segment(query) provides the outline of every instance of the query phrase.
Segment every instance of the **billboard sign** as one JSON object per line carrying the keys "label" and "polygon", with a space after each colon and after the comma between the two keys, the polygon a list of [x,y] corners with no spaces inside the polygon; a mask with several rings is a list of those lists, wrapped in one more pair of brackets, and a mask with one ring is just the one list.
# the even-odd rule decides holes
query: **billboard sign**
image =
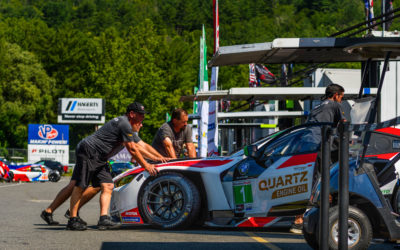
{"label": "billboard sign", "polygon": [[28,162],[36,162],[42,160],[53,160],[58,161],[64,164],[69,164],[69,125],[40,124],[28,124]]}
{"label": "billboard sign", "polygon": [[69,145],[69,125],[62,125],[42,124],[28,124],[28,144],[32,144],[53,145]]}
{"label": "billboard sign", "polygon": [[43,160],[52,160],[61,162],[63,164],[68,164],[69,162],[69,145],[49,145],[33,144],[29,144],[28,147],[28,161],[31,162],[35,162]]}
{"label": "billboard sign", "polygon": [[105,122],[105,104],[104,99],[98,98],[60,98],[58,106],[58,123],[95,123],[97,124]]}

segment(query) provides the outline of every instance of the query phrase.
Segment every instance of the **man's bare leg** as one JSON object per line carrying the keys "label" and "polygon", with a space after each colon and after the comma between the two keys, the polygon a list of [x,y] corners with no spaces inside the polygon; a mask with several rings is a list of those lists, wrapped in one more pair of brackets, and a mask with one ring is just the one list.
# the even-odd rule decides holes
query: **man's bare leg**
{"label": "man's bare leg", "polygon": [[101,187],[100,204],[100,216],[108,215],[109,206],[110,206],[112,192],[114,187],[114,184],[112,183],[101,183]]}
{"label": "man's bare leg", "polygon": [[108,229],[117,228],[122,224],[118,222],[113,222],[109,216],[108,215],[108,210],[110,205],[112,192],[114,187],[113,183],[101,183],[101,189],[102,191],[100,197],[100,218],[98,224],[98,229],[100,230],[104,230]]}
{"label": "man's bare leg", "polygon": [[71,198],[70,201],[70,209],[71,215],[67,224],[67,229],[71,230],[75,230],[82,231],[87,229],[86,223],[83,223],[79,217],[77,217],[79,205],[84,189],[78,186],[75,186],[72,192]]}
{"label": "man's bare leg", "polygon": [[291,228],[290,227],[290,232],[297,234],[301,234],[302,233],[303,223],[303,215],[297,215],[295,218],[295,220]]}
{"label": "man's bare leg", "polygon": [[295,219],[294,223],[297,224],[303,224],[303,215],[297,215],[295,218]]}
{"label": "man's bare leg", "polygon": [[78,210],[79,208],[79,204],[81,200],[82,195],[84,191],[81,187],[75,186],[72,192],[71,198],[70,201],[70,218],[77,217]]}
{"label": "man's bare leg", "polygon": [[80,201],[78,210],[84,205],[92,199],[101,189],[100,187],[96,187],[89,186],[89,187],[85,189],[83,193]]}
{"label": "man's bare leg", "polygon": [[[78,218],[79,216],[79,212],[82,206],[83,206],[88,202],[100,191],[100,187],[97,187],[95,188],[91,186],[89,186],[89,187],[85,189],[83,193],[79,204],[78,213]],[[70,210],[69,208],[65,214],[66,219],[67,218],[70,218]],[[84,223],[85,223],[83,220],[81,221]]]}
{"label": "man's bare leg", "polygon": [[73,190],[76,183],[76,181],[75,180],[71,180],[68,185],[61,189],[53,201],[47,209],[46,207],[45,211],[48,213],[52,213],[61,205],[71,196]]}

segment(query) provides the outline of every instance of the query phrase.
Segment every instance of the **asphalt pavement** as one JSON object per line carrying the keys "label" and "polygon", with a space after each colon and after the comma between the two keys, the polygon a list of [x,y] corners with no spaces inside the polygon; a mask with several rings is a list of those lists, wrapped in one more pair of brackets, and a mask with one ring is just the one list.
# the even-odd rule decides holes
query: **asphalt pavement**
{"label": "asphalt pavement", "polygon": [[[298,250],[311,249],[306,243],[302,236],[289,233],[288,227],[282,227],[255,229],[230,229],[199,227],[192,228],[185,230],[160,230],[154,229],[149,226],[141,226],[125,225],[116,230],[102,231],[97,230],[96,226],[99,215],[99,195],[81,209],[80,216],[88,222],[88,230],[80,232],[65,230],[67,219],[63,216],[69,205],[69,200],[60,207],[54,214],[54,219],[61,223],[57,226],[48,226],[40,217],[41,211],[48,206],[57,193],[69,182],[69,177],[63,177],[58,183],[47,182],[43,183],[0,183],[0,249],[99,249],[103,250],[120,249],[143,249],[147,250],[182,249],[188,249],[192,250],[203,249],[233,250],[238,249],[271,249],[275,250],[284,249],[294,249]],[[395,249],[393,244],[375,240],[368,249]]]}

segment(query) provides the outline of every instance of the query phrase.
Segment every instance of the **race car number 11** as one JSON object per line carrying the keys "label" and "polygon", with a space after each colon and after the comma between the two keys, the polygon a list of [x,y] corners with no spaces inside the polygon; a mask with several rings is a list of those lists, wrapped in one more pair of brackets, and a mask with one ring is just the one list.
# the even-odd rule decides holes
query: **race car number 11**
{"label": "race car number 11", "polygon": [[252,203],[253,201],[252,193],[252,189],[250,184],[246,185],[242,185],[234,186],[234,191],[235,203],[236,205],[241,204]]}

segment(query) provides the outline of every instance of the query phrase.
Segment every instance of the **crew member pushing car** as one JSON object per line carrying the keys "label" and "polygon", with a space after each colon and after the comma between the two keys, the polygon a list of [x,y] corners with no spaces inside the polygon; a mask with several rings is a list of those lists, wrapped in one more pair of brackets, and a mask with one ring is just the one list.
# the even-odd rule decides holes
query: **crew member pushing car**
{"label": "crew member pushing car", "polygon": [[153,140],[152,145],[159,153],[165,157],[169,157],[174,159],[180,157],[183,153],[183,148],[184,143],[188,151],[189,158],[197,157],[192,139],[191,127],[187,125],[188,119],[188,113],[183,109],[179,108],[174,110],[171,116],[171,121],[164,123],[158,130]]}
{"label": "crew member pushing car", "polygon": [[[144,114],[147,113],[142,105],[138,102],[134,102],[127,107],[127,111],[125,115],[112,119],[93,134],[82,140],[78,145],[76,151],[76,164],[70,184],[74,185],[71,197],[70,206],[71,215],[67,225],[67,229],[74,230],[86,230],[86,224],[78,216],[78,211],[79,205],[82,201],[82,195],[89,186],[91,181],[93,188],[101,188],[100,205],[100,218],[98,224],[98,228],[102,230],[118,226],[120,225],[112,221],[108,215],[108,210],[111,198],[112,191],[114,186],[111,175],[107,166],[107,160],[125,146],[134,159],[153,176],[157,174],[157,170],[153,165],[146,162],[137,148],[134,138],[132,127],[135,121],[140,120],[140,123],[144,118]],[[57,205],[61,204],[70,196],[66,186],[56,197]],[[53,222],[51,213],[43,211],[41,217],[48,222]]]}

